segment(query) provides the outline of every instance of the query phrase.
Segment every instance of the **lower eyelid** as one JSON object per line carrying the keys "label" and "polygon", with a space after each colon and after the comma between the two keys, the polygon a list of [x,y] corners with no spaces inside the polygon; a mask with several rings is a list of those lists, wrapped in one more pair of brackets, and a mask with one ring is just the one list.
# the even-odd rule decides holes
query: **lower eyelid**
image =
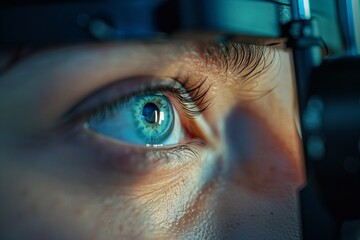
{"label": "lower eyelid", "polygon": [[93,152],[100,170],[130,175],[142,175],[158,169],[173,171],[186,165],[199,161],[201,157],[201,152],[206,149],[206,143],[197,140],[183,144],[167,147],[145,147],[123,144],[107,137],[101,136],[88,130],[84,129],[81,134],[80,141],[85,142],[86,146]]}

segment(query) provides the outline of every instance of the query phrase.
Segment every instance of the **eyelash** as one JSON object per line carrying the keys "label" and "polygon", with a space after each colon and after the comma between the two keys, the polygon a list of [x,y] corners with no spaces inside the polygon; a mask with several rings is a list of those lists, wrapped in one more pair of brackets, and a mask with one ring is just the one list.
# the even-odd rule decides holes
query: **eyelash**
{"label": "eyelash", "polygon": [[180,104],[185,116],[189,118],[195,118],[201,114],[209,108],[211,104],[211,99],[206,99],[207,94],[211,86],[204,88],[204,83],[206,82],[206,78],[196,84],[191,84],[188,78],[182,83],[175,79],[173,83],[166,85],[162,85],[154,86],[154,83],[150,84],[135,92],[119,99],[103,104],[87,115],[86,119],[90,117],[95,116],[100,120],[112,115],[117,109],[118,103],[121,102],[125,104],[135,95],[149,94],[158,92],[163,93],[167,92],[173,95],[178,103]]}

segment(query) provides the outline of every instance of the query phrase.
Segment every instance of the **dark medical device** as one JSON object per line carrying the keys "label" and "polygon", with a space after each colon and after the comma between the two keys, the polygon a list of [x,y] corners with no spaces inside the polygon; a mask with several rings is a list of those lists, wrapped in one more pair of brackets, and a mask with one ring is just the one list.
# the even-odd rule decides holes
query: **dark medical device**
{"label": "dark medical device", "polygon": [[[185,37],[192,37],[216,40],[234,40],[239,35],[243,35],[287,38],[287,46],[292,48],[297,84],[307,182],[305,186],[300,192],[303,239],[345,239],[360,239],[360,48],[360,0],[313,0],[311,11],[309,0],[75,0],[55,0],[51,1],[39,0],[2,0],[0,4],[0,48],[21,48],[92,41],[105,41],[133,39],[154,39]],[[330,50],[330,57],[323,61],[321,50],[326,43]],[[317,19],[311,17],[310,12],[317,15]],[[316,20],[320,23],[317,28]]]}

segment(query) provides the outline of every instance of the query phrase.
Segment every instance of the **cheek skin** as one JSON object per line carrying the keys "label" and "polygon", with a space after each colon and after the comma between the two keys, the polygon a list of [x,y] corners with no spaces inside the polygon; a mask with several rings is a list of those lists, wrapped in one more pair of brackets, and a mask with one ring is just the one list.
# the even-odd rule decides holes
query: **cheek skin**
{"label": "cheek skin", "polygon": [[[46,145],[47,153],[33,147],[29,150],[23,148],[20,154],[12,154],[11,164],[6,165],[7,173],[2,173],[1,187],[10,186],[12,191],[8,192],[6,202],[2,201],[1,206],[8,206],[8,210],[1,208],[2,219],[7,218],[7,226],[16,226],[20,229],[12,229],[21,236],[31,236],[36,239],[40,235],[50,239],[109,239],[130,238],[141,239],[148,238],[165,239],[174,238],[178,232],[180,224],[192,214],[197,215],[192,209],[198,209],[204,196],[209,195],[213,190],[213,179],[216,179],[217,163],[212,152],[208,148],[199,149],[199,159],[182,159],[187,164],[180,164],[163,168],[150,170],[140,176],[124,174],[99,168],[95,158],[96,153],[89,149],[74,142],[68,142],[64,144],[58,143]],[[48,154],[53,156],[49,162]],[[25,159],[24,154],[32,157]],[[25,162],[31,162],[30,166]]]}

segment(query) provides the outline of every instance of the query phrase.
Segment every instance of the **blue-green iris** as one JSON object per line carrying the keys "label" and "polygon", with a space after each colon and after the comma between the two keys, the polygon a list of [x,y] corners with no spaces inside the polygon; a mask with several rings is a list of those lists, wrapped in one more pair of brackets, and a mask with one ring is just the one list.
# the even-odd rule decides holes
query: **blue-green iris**
{"label": "blue-green iris", "polygon": [[150,144],[155,144],[160,143],[166,139],[172,131],[173,127],[174,117],[172,106],[167,97],[163,95],[159,94],[155,94],[151,95],[145,95],[134,97],[134,101],[133,110],[135,126],[140,137]]}
{"label": "blue-green iris", "polygon": [[[86,122],[86,126],[98,133],[131,143],[140,144],[148,144],[152,145],[163,144],[176,144],[181,136],[181,126],[174,114],[173,106],[172,105],[167,97],[161,94],[148,94],[146,95],[140,95],[131,97],[128,101],[120,102],[105,108],[93,116]],[[177,130],[173,135],[174,125],[177,125]]]}

